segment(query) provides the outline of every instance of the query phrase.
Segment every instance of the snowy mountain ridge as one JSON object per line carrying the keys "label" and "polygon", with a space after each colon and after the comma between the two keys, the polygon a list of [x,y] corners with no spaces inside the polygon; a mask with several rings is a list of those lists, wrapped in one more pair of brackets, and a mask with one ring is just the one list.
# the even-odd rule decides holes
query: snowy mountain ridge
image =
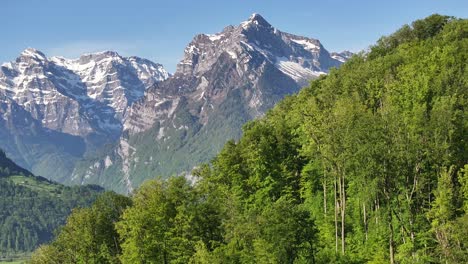
{"label": "snowy mountain ridge", "polygon": [[[16,61],[3,64],[0,70],[0,94],[7,98],[14,101],[43,123],[46,127],[73,134],[85,136],[94,130],[120,130],[123,116],[130,105],[143,96],[145,91],[156,83],[166,79],[171,75],[159,64],[136,57],[122,57],[117,52],[108,51],[83,55],[77,59],[66,59],[62,57],[47,58],[42,52],[32,48],[28,48],[22,52]],[[69,110],[66,116],[61,116],[56,110],[61,109],[66,105],[76,109]]]}
{"label": "snowy mountain ridge", "polygon": [[228,139],[239,139],[245,122],[262,116],[285,96],[296,93],[311,80],[329,72],[332,67],[338,67],[353,54],[348,52],[328,53],[319,40],[283,32],[274,27],[258,14],[254,14],[236,26],[227,26],[220,33],[196,35],[186,48],[174,74],[170,75],[161,65],[139,57],[124,57],[113,51],[84,54],[75,60],[61,57],[48,57],[40,51],[31,48],[25,49],[15,61],[2,64],[0,71],[0,128],[0,145],[14,161],[38,175],[45,175],[63,183],[95,183],[120,192],[129,192],[147,179],[159,175],[166,176],[188,172],[199,163],[207,161],[217,153]]}
{"label": "snowy mountain ridge", "polygon": [[286,95],[296,93],[311,80],[327,73],[331,67],[339,67],[347,58],[341,53],[333,57],[322,45],[319,40],[283,32],[274,27],[258,14],[253,14],[249,19],[236,26],[227,26],[221,32],[213,34],[199,34],[188,44],[173,76],[149,89],[143,98],[132,105],[125,116],[122,135],[112,150],[73,171],[72,180],[78,183],[96,183],[123,192],[129,192],[147,179],[159,175],[167,176],[187,172],[201,162],[205,162],[215,155],[227,140],[240,138],[241,128],[245,122],[262,116]]}
{"label": "snowy mountain ridge", "polygon": [[115,52],[109,51],[83,55],[76,59],[66,59],[62,57],[47,57],[44,53],[29,47],[14,61],[2,64],[0,70],[0,145],[15,162],[39,175],[44,175],[65,183],[69,178],[75,162],[81,159],[84,155],[116,140],[122,133],[122,123],[128,108],[136,101],[142,98],[147,90],[155,84],[168,78],[170,74],[159,64],[137,57],[124,57]]}

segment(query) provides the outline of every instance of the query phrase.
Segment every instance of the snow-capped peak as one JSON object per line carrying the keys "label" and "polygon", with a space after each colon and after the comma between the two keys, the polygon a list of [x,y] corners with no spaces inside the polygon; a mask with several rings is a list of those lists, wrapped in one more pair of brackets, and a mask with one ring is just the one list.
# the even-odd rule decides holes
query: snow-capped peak
{"label": "snow-capped peak", "polygon": [[102,55],[112,57],[119,57],[121,56],[117,53],[119,52],[109,50],[105,50],[103,51],[96,52],[90,53],[85,53],[81,56],[97,56]]}
{"label": "snow-capped peak", "polygon": [[272,26],[259,14],[255,13],[250,16],[248,21],[257,25],[270,26]]}
{"label": "snow-capped peak", "polygon": [[317,39],[282,32],[271,25],[258,13],[254,13],[245,21],[238,26],[228,26],[221,32],[214,34],[200,34],[195,37],[185,50],[184,59],[178,64],[176,74],[188,75],[193,74],[202,74],[226,54],[240,65],[251,62],[256,63],[267,61],[294,80],[302,85],[307,84],[309,80],[328,72],[329,68],[338,66],[348,59],[347,55],[343,54],[331,56]]}
{"label": "snow-capped peak", "polygon": [[245,29],[246,29],[252,26],[258,26],[267,27],[267,28],[271,27],[271,23],[270,25],[261,15],[257,13],[253,13],[249,18],[248,20],[241,23],[241,26]]}
{"label": "snow-capped peak", "polygon": [[253,13],[249,18],[249,20],[253,20],[259,17],[260,17],[262,16],[257,13]]}
{"label": "snow-capped peak", "polygon": [[21,52],[21,57],[28,57],[33,58],[37,60],[47,60],[46,56],[43,53],[36,49],[32,48],[28,48]]}

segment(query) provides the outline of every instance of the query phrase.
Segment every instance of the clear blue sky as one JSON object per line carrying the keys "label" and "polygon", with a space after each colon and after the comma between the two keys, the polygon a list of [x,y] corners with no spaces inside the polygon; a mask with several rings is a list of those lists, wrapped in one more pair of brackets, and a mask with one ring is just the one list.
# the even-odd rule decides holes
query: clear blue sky
{"label": "clear blue sky", "polygon": [[48,56],[59,55],[70,58],[78,57],[81,53],[108,50],[114,50],[125,56],[134,55],[144,57],[163,64],[169,71],[173,72],[177,63],[181,58],[185,47],[197,33],[215,33],[221,31],[227,25],[236,25],[245,20],[253,13],[260,13],[274,26],[283,31],[320,39],[327,50],[332,51],[350,50],[358,51],[367,47],[381,36],[393,32],[402,25],[434,13],[446,14],[463,18],[468,18],[468,1],[464,0],[324,0],[313,0],[243,0],[233,1],[211,0],[122,0],[28,0],[0,0],[0,15],[2,22],[2,28],[0,32],[0,62],[13,61],[24,48],[33,47],[43,51]]}

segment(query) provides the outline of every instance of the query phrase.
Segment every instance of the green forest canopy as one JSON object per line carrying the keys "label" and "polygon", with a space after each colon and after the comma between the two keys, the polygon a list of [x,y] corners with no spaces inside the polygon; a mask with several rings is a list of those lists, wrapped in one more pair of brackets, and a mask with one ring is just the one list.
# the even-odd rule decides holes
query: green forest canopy
{"label": "green forest canopy", "polygon": [[49,242],[53,238],[55,229],[63,225],[66,219],[71,212],[72,208],[91,205],[102,190],[102,188],[95,186],[66,187],[50,181],[45,178],[32,175],[30,172],[18,166],[13,162],[7,158],[4,152],[0,149],[0,261],[3,259],[8,259],[29,254],[41,244]]}

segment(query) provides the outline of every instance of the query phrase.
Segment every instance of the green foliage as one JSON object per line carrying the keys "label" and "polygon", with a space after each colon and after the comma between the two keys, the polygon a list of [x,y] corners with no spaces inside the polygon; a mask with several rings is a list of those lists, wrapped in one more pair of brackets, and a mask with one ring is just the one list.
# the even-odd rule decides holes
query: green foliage
{"label": "green foliage", "polygon": [[121,251],[119,243],[120,238],[115,229],[114,224],[119,219],[122,211],[132,203],[129,198],[110,192],[101,195],[96,201],[91,208],[84,208],[74,209],[72,213],[69,217],[66,224],[60,231],[58,235],[50,245],[42,246],[32,256],[31,263],[115,263],[119,263],[117,256]]}
{"label": "green foliage", "polygon": [[157,180],[146,182],[138,191],[133,198],[134,206],[125,211],[121,221],[117,225],[117,229],[123,240],[122,246],[123,252],[121,257],[122,263],[187,263],[195,251],[195,245],[197,241],[203,241],[208,244],[213,240],[218,238],[216,227],[219,223],[213,218],[209,205],[204,203],[199,193],[182,177],[174,177],[166,181]]}
{"label": "green foliage", "polygon": [[0,179],[0,256],[3,257],[19,255],[35,250],[40,244],[48,242],[52,239],[54,230],[63,224],[73,208],[83,206],[87,206],[93,202],[100,190],[94,186],[84,187],[67,187],[57,184],[49,182],[41,178],[37,178],[33,176],[13,176]]}
{"label": "green foliage", "polygon": [[67,217],[73,208],[87,206],[91,204],[96,198],[98,194],[102,189],[96,186],[67,187],[50,181],[42,177],[33,176],[30,172],[18,166],[5,156],[4,151],[0,151],[0,259],[10,258],[17,256],[23,256],[35,250],[40,244],[48,242],[52,239],[55,229],[64,224]]}
{"label": "green foliage", "polygon": [[444,27],[449,22],[454,19],[453,17],[438,15],[440,14],[434,14],[424,19],[414,21],[411,26],[407,25],[404,26],[396,32],[389,36],[385,36],[378,40],[377,44],[371,47],[371,51],[369,54],[369,58],[374,58],[383,56],[387,55],[398,48],[402,44],[411,42],[415,42],[428,39],[433,37],[437,35]]}
{"label": "green foliage", "polygon": [[467,213],[468,215],[468,164],[465,164],[464,168],[459,172],[458,180],[461,186],[460,187],[460,192],[462,195],[461,200],[462,198],[463,209],[466,215]]}

